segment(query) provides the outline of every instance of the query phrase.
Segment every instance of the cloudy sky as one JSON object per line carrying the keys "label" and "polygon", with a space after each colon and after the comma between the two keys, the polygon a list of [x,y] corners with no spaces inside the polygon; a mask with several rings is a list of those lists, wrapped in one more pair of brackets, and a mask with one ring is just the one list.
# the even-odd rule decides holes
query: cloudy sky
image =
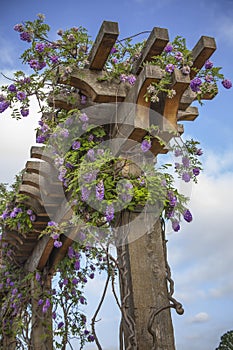
{"label": "cloudy sky", "polygon": [[[212,101],[207,101],[203,107],[199,107],[199,116],[194,123],[185,123],[185,137],[190,136],[199,140],[204,151],[204,171],[197,186],[193,186],[190,206],[194,219],[191,224],[183,225],[180,233],[168,234],[169,260],[175,282],[175,297],[184,305],[185,311],[183,316],[173,314],[177,350],[213,350],[217,347],[220,337],[224,332],[233,328],[233,252],[233,235],[231,224],[233,213],[232,199],[233,195],[233,119],[231,106],[233,95],[232,90],[226,91],[220,85],[218,96]],[[68,0],[64,1],[24,0],[11,0],[1,3],[0,22],[0,71],[10,76],[14,70],[21,68],[19,61],[20,52],[25,48],[24,43],[18,41],[18,35],[12,29],[15,24],[28,19],[33,20],[38,13],[43,13],[52,29],[51,34],[55,39],[57,30],[81,25],[87,28],[91,36],[95,37],[103,20],[119,21],[121,38],[146,30],[150,30],[155,26],[168,28],[172,40],[177,34],[186,37],[189,49],[193,47],[202,34],[216,37],[218,49],[211,58],[216,66],[222,66],[224,75],[233,80],[232,60],[233,48],[233,0],[196,1],[184,0],[146,0],[90,1]],[[35,104],[33,115],[18,122],[11,120],[8,113],[0,115],[0,182],[12,182],[15,174],[22,169],[29,156],[30,147],[36,143],[34,130],[37,125],[38,117]],[[105,350],[117,350],[116,323],[118,319],[109,293],[102,317],[102,326],[98,326]],[[91,303],[89,309],[93,308],[102,284],[101,280],[92,282],[89,291]],[[1,75],[0,83],[8,83]],[[91,345],[88,349],[94,349]]]}

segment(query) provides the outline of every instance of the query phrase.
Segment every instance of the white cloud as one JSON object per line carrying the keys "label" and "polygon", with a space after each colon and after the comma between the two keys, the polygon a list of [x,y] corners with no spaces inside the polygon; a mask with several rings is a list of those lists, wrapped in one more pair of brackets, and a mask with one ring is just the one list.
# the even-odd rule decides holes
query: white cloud
{"label": "white cloud", "polygon": [[30,147],[36,144],[36,136],[35,129],[38,125],[39,115],[38,113],[37,115],[38,107],[35,99],[31,101],[30,114],[28,117],[18,121],[10,117],[10,111],[7,111],[0,115],[0,160],[1,167],[0,178],[0,182],[6,182],[8,183],[13,181],[15,176],[18,172],[24,168],[26,161],[30,159]]}
{"label": "white cloud", "polygon": [[192,318],[190,319],[190,323],[201,323],[209,321],[209,317],[208,313],[204,312],[201,312],[197,314]]}

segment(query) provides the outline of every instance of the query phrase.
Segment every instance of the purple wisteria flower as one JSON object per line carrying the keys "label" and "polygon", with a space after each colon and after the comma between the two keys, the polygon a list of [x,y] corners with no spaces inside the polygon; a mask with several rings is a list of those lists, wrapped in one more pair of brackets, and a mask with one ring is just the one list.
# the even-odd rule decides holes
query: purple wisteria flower
{"label": "purple wisteria flower", "polygon": [[79,240],[84,241],[86,240],[86,234],[82,231],[81,230],[78,234],[78,236]]}
{"label": "purple wisteria flower", "polygon": [[128,81],[130,85],[134,85],[136,80],[136,77],[134,75],[130,75],[127,77],[127,81]]}
{"label": "purple wisteria flower", "polygon": [[84,122],[82,123],[87,123],[89,119],[87,115],[84,113],[82,113],[79,117],[80,121]]}
{"label": "purple wisteria flower", "polygon": [[196,155],[201,156],[203,153],[202,149],[197,149],[196,151]]}
{"label": "purple wisteria flower", "polygon": [[128,81],[127,80],[128,76],[125,74],[121,74],[120,77],[120,81],[124,83]]}
{"label": "purple wisteria flower", "polygon": [[33,212],[30,208],[29,210],[28,208],[27,213],[29,216],[33,214]]}
{"label": "purple wisteria flower", "polygon": [[93,342],[95,339],[94,335],[89,335],[87,339],[88,339],[89,342]]}
{"label": "purple wisteria flower", "polygon": [[29,218],[31,222],[35,222],[36,220],[36,216],[37,215],[33,214],[32,215],[31,214]]}
{"label": "purple wisteria flower", "polygon": [[12,28],[16,31],[19,32],[23,32],[24,29],[22,28],[24,28],[22,24],[17,24]]}
{"label": "purple wisteria flower", "polygon": [[43,62],[39,62],[39,70],[41,70],[46,66],[46,62],[42,61]]}
{"label": "purple wisteria flower", "polygon": [[65,176],[67,172],[67,169],[66,168],[62,166],[61,168],[60,166],[58,178],[62,183],[65,179]]}
{"label": "purple wisteria flower", "polygon": [[10,103],[9,102],[4,100],[5,101],[1,101],[0,104],[0,113],[3,113],[10,105]]}
{"label": "purple wisteria flower", "polygon": [[41,280],[41,276],[39,272],[36,272],[35,279],[37,279],[35,280],[39,282]]}
{"label": "purple wisteria flower", "polygon": [[172,227],[175,232],[178,232],[180,229],[180,225],[178,221],[177,220],[173,220],[175,221],[172,221]]}
{"label": "purple wisteria flower", "polygon": [[34,59],[32,59],[28,62],[30,67],[35,70],[38,70],[40,66],[38,60]]}
{"label": "purple wisteria flower", "polygon": [[44,50],[46,46],[44,43],[36,43],[35,48],[36,51],[40,53],[42,53]]}
{"label": "purple wisteria flower", "polygon": [[84,305],[86,300],[85,299],[82,295],[79,299],[80,303]]}
{"label": "purple wisteria flower", "polygon": [[205,62],[204,68],[205,66],[205,69],[211,69],[213,66],[213,62],[212,62],[208,60]]}
{"label": "purple wisteria flower", "polygon": [[72,170],[74,167],[70,162],[66,162],[65,167]]}
{"label": "purple wisteria flower", "polygon": [[64,128],[65,129],[61,129],[59,133],[60,136],[66,138],[70,137],[69,136],[69,130]]}
{"label": "purple wisteria flower", "polygon": [[65,285],[68,285],[68,281],[69,282],[67,278],[66,277],[63,281],[64,286]]}
{"label": "purple wisteria flower", "polygon": [[29,114],[29,109],[21,109],[20,112],[23,117],[27,117]]}
{"label": "purple wisteria flower", "polygon": [[16,93],[18,94],[16,95],[19,101],[20,100],[21,101],[26,99],[26,94],[24,92],[20,91]]}
{"label": "purple wisteria flower", "polygon": [[148,151],[151,147],[151,145],[152,145],[150,140],[145,139],[145,140],[142,141],[141,145],[141,149],[144,153]]}
{"label": "purple wisteria flower", "polygon": [[74,285],[78,284],[79,280],[77,278],[73,278],[71,282],[73,285]]}
{"label": "purple wisteria flower", "polygon": [[13,84],[12,84],[8,86],[8,91],[12,92],[16,92],[17,90],[16,86]]}
{"label": "purple wisteria flower", "polygon": [[197,176],[200,174],[200,169],[198,168],[193,168],[193,173],[196,177]]}
{"label": "purple wisteria flower", "polygon": [[21,84],[29,84],[31,81],[30,77],[26,77],[22,80],[20,80]]}
{"label": "purple wisteria flower", "polygon": [[100,201],[102,201],[104,198],[104,184],[102,179],[96,186],[96,198]]}
{"label": "purple wisteria flower", "polygon": [[61,241],[55,240],[54,243],[54,247],[59,248],[62,246],[62,242]]}
{"label": "purple wisteria flower", "polygon": [[64,326],[64,322],[60,321],[62,322],[59,322],[57,328],[60,329]]}
{"label": "purple wisteria flower", "polygon": [[81,97],[81,102],[80,100],[81,104],[86,104],[87,100],[87,97],[86,96],[82,94]]}
{"label": "purple wisteria flower", "polygon": [[175,58],[177,61],[181,61],[183,58],[183,54],[182,53],[178,51],[177,53],[176,51]]}
{"label": "purple wisteria flower", "polygon": [[43,304],[42,312],[45,313],[47,312],[51,304],[50,305],[50,300],[47,298],[44,305]]}
{"label": "purple wisteria flower", "polygon": [[165,52],[168,53],[172,52],[173,50],[173,46],[171,44],[167,44],[165,48],[164,49]]}
{"label": "purple wisteria flower", "polygon": [[191,213],[188,209],[186,210],[185,211],[183,214],[184,219],[188,222],[191,222],[192,220],[192,214]]}
{"label": "purple wisteria flower", "polygon": [[54,161],[55,166],[58,167],[64,164],[64,158],[62,157],[57,156]]}
{"label": "purple wisteria flower", "polygon": [[54,227],[59,226],[57,225],[59,224],[54,221],[49,221],[47,225],[50,226],[56,226]]}
{"label": "purple wisteria flower", "polygon": [[86,202],[88,199],[90,195],[90,191],[91,192],[88,188],[83,186],[81,190],[81,197],[82,201]]}
{"label": "purple wisteria flower", "polygon": [[180,149],[175,149],[174,153],[175,157],[178,157],[182,155],[182,150]]}
{"label": "purple wisteria flower", "polygon": [[182,175],[182,180],[186,182],[186,183],[190,181],[191,177],[189,173],[188,172],[184,172]]}
{"label": "purple wisteria flower", "polygon": [[185,168],[188,168],[190,165],[190,161],[188,157],[187,156],[183,156],[185,157],[182,157],[182,163]]}
{"label": "purple wisteria flower", "polygon": [[83,179],[87,182],[89,183],[95,180],[96,180],[96,178],[97,172],[95,171],[91,172],[90,172],[82,175]]}
{"label": "purple wisteria flower", "polygon": [[214,79],[212,75],[207,74],[205,77],[205,81],[208,83],[211,83],[213,80]]}
{"label": "purple wisteria flower", "polygon": [[168,191],[168,195],[169,205],[173,207],[176,206],[177,202],[177,198],[172,191]]}
{"label": "purple wisteria flower", "polygon": [[232,82],[230,80],[226,79],[225,78],[222,82],[222,86],[223,84],[224,88],[229,89],[232,87]]}
{"label": "purple wisteria flower", "polygon": [[87,153],[87,157],[91,160],[89,161],[93,161],[91,162],[95,161],[95,153],[93,149],[89,149]]}
{"label": "purple wisteria flower", "polygon": [[190,86],[191,90],[195,92],[196,92],[200,91],[200,87],[202,83],[202,80],[199,78],[198,77],[194,78],[192,81],[191,79]]}
{"label": "purple wisteria flower", "polygon": [[50,56],[50,58],[51,62],[55,64],[59,62],[59,57],[57,55],[54,55]]}
{"label": "purple wisteria flower", "polygon": [[75,256],[75,252],[72,246],[69,246],[68,251],[68,255],[70,259],[74,258]]}
{"label": "purple wisteria flower", "polygon": [[5,209],[2,214],[1,217],[3,220],[7,219],[9,217],[9,213],[7,209]]}
{"label": "purple wisteria flower", "polygon": [[79,141],[74,141],[72,144],[72,149],[74,150],[78,150],[80,148],[81,144]]}
{"label": "purple wisteria flower", "polygon": [[79,270],[80,268],[80,261],[78,260],[76,260],[74,264],[74,268],[75,270]]}
{"label": "purple wisteria flower", "polygon": [[114,47],[113,46],[110,52],[110,54],[114,54],[114,53],[118,52],[118,49]]}
{"label": "purple wisteria flower", "polygon": [[52,233],[51,236],[54,240],[58,240],[60,236],[60,234],[56,233]]}
{"label": "purple wisteria flower", "polygon": [[114,218],[114,208],[112,204],[110,205],[108,205],[105,212],[105,216],[107,221],[108,222],[112,221]]}
{"label": "purple wisteria flower", "polygon": [[28,32],[21,32],[20,35],[20,39],[23,41],[25,41],[29,43],[32,41],[32,34]]}
{"label": "purple wisteria flower", "polygon": [[36,138],[36,142],[39,143],[44,143],[46,141],[47,137],[44,135],[38,135]]}
{"label": "purple wisteria flower", "polygon": [[173,72],[175,68],[173,64],[167,64],[165,68],[165,71],[168,73],[172,73]]}

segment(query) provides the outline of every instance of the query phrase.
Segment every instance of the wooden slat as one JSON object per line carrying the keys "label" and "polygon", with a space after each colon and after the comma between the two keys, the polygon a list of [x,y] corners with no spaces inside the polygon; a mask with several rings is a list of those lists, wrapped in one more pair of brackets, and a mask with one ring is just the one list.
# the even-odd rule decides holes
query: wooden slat
{"label": "wooden slat", "polygon": [[[201,69],[205,63],[210,57],[214,52],[216,49],[216,43],[214,38],[206,36],[201,36],[201,37],[195,46],[192,51],[193,62],[193,66],[198,69]],[[193,70],[191,70],[190,76],[191,80],[196,74]]]}
{"label": "wooden slat", "polygon": [[95,41],[92,47],[90,54],[88,58],[89,64],[89,69],[94,70],[102,70],[109,55],[111,50],[115,43],[119,34],[118,24],[117,22],[103,21],[103,22],[100,29]]}
{"label": "wooden slat", "polygon": [[39,174],[31,173],[24,173],[22,179],[22,184],[27,185],[29,185],[38,189],[43,192],[44,195],[56,198],[64,197],[64,191],[59,190],[62,188],[61,182],[55,183],[53,181],[51,184],[49,176],[47,179]]}
{"label": "wooden slat", "polygon": [[133,140],[137,142],[141,142],[144,136],[145,136],[150,125],[150,101],[146,102],[144,96],[147,90],[147,87],[153,82],[158,82],[162,78],[163,74],[162,70],[158,67],[153,65],[144,66],[137,79],[135,84],[129,91],[124,101],[127,102],[120,105],[117,115],[118,119],[117,118],[118,127],[115,134],[114,133],[114,138],[125,138],[125,144],[121,143],[119,150],[115,149],[114,152],[116,155],[119,152],[125,152],[128,148],[132,147],[132,143],[128,142],[127,139]]}
{"label": "wooden slat", "polygon": [[184,92],[188,87],[190,83],[190,79],[188,75],[183,75],[179,69],[175,69],[172,76],[173,81],[170,87],[176,91],[175,97],[171,98],[166,97],[164,103],[164,108],[162,113],[161,113],[171,124],[175,129],[177,125],[177,115],[179,107],[180,101]]}
{"label": "wooden slat", "polygon": [[197,107],[188,107],[185,111],[179,110],[178,111],[177,120],[180,121],[193,121],[197,118],[199,114],[198,109]]}
{"label": "wooden slat", "polygon": [[57,183],[58,181],[58,172],[55,168],[55,167],[50,164],[46,162],[32,161],[27,161],[26,166],[26,172],[29,173],[33,173],[38,174],[41,176],[43,176],[50,179],[50,182]]}
{"label": "wooden slat", "polygon": [[147,40],[139,58],[134,64],[132,71],[133,71],[133,74],[139,74],[143,66],[143,63],[151,61],[152,57],[155,56],[160,55],[167,44],[169,40],[168,31],[168,30],[164,28],[154,27],[150,34],[149,38]]}
{"label": "wooden slat", "polygon": [[34,248],[34,249],[31,255],[28,259],[25,264],[25,269],[30,272],[36,271],[34,270],[38,268],[42,270],[46,264],[50,254],[53,248],[53,239],[48,236],[43,236],[40,240]]}

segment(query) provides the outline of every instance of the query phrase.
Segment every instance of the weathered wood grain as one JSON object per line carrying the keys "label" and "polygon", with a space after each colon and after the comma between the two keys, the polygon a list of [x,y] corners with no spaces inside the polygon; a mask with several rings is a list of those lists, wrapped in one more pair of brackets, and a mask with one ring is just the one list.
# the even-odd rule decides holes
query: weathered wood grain
{"label": "weathered wood grain", "polygon": [[152,58],[153,57],[161,54],[164,48],[167,44],[169,40],[168,31],[168,30],[164,28],[154,27],[149,36],[142,50],[140,57],[136,60],[132,69],[133,74],[134,74],[138,75],[142,69],[143,67],[143,63],[150,62]]}
{"label": "weathered wood grain", "polygon": [[114,46],[119,34],[118,24],[117,22],[103,21],[98,34],[92,47],[88,58],[89,64],[88,68],[92,70],[102,70],[109,55],[113,46]]}

